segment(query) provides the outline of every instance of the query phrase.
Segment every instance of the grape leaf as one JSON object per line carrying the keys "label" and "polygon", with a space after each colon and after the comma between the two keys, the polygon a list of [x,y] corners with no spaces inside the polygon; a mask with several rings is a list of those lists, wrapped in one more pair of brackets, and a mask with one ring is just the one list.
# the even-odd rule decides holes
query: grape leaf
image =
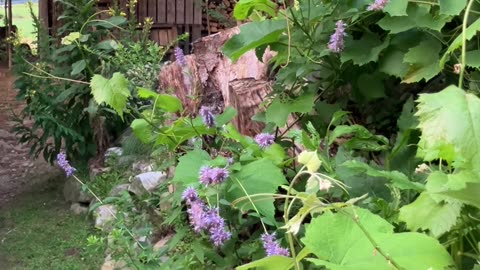
{"label": "grape leaf", "polygon": [[407,0],[396,0],[394,1],[389,1],[383,10],[391,16],[406,16],[407,14],[407,9],[409,1]]}
{"label": "grape leaf", "polygon": [[131,127],[133,132],[138,139],[142,142],[146,144],[151,143],[152,141],[153,133],[152,128],[148,122],[146,120],[142,119],[136,119],[131,123],[130,127]]}
{"label": "grape leaf", "polygon": [[354,40],[350,38],[347,38],[345,48],[341,55],[341,59],[342,63],[352,60],[354,64],[361,66],[373,61],[378,61],[379,56],[380,52],[386,48],[389,44],[389,40],[388,38],[383,41],[376,35],[372,34],[365,34],[362,38],[358,40]]}
{"label": "grape leaf", "polygon": [[130,96],[130,92],[128,88],[128,80],[121,73],[115,72],[111,79],[107,79],[102,76],[97,74],[93,76],[90,85],[92,94],[95,100],[99,104],[104,103],[113,108],[117,112],[119,116],[123,119],[123,111],[126,105],[127,100]]}
{"label": "grape leaf", "polygon": [[470,51],[466,52],[466,65],[471,67],[478,68],[480,67],[480,50],[472,50],[474,51]]}
{"label": "grape leaf", "polygon": [[[440,66],[443,70],[443,68],[450,54],[454,51],[462,46],[462,41],[463,35],[461,32],[450,45],[449,47],[443,56],[440,61]],[[465,32],[466,39],[467,41],[473,38],[480,29],[480,19],[477,19],[475,22],[468,26]]]}
{"label": "grape leaf", "polygon": [[282,101],[278,96],[276,97],[268,108],[266,112],[266,118],[267,122],[276,124],[278,127],[282,127],[286,124],[288,117],[292,113],[296,112],[303,113],[307,113],[311,111],[314,105],[315,96],[312,94],[304,94],[292,100],[290,100],[287,102]]}
{"label": "grape leaf", "polygon": [[240,0],[235,6],[234,11],[234,15],[235,19],[240,20],[244,20],[248,18],[254,9],[255,10],[263,11],[272,16],[276,15],[275,14],[277,9],[277,5],[273,2],[269,0]]}
{"label": "grape leaf", "polygon": [[[253,195],[263,193],[275,194],[279,186],[287,183],[287,182],[280,168],[276,167],[270,160],[264,158],[248,164],[242,167],[241,171],[232,175],[233,180],[230,188],[227,194],[227,197],[230,201],[247,196],[246,191],[249,195]],[[261,214],[269,220],[274,221],[274,216],[275,208],[273,204],[274,199],[270,196],[266,197],[257,197],[252,198],[255,206]],[[243,210],[248,210],[255,209],[248,199],[238,204],[238,207]]]}
{"label": "grape leaf", "polygon": [[418,145],[418,156],[423,158],[426,161],[441,159],[453,164],[457,169],[464,168],[470,168],[474,170],[478,170],[477,165],[480,161],[480,99],[474,95],[467,93],[455,86],[450,86],[440,92],[432,94],[421,94],[418,99],[418,110],[416,114],[419,120],[419,127],[422,133]]}
{"label": "grape leaf", "polygon": [[392,266],[386,258],[379,254],[376,248],[358,225],[354,221],[355,219],[383,251],[390,256],[395,263],[402,269],[442,269],[453,264],[452,259],[442,245],[435,239],[419,233],[393,233],[393,228],[388,222],[364,209],[351,207],[336,213],[328,212],[316,218],[307,226],[305,236],[302,240],[306,247],[314,253],[319,259],[308,259],[317,265],[326,267],[332,270],[390,270]]}
{"label": "grape leaf", "polygon": [[424,41],[423,41],[418,45],[412,48],[405,54],[404,61],[405,63],[409,63],[410,67],[407,72],[403,78],[402,82],[407,83],[411,83],[418,82],[424,79],[427,81],[437,75],[441,70],[439,66],[439,55],[442,45],[437,40],[429,39]]}
{"label": "grape leaf", "polygon": [[467,2],[467,0],[454,0],[456,1],[448,0],[439,0],[440,8],[440,14],[450,15],[455,16],[460,14],[461,12],[465,7]]}
{"label": "grape leaf", "polygon": [[189,152],[183,156],[179,158],[179,162],[176,168],[174,177],[172,181],[174,182],[181,183],[186,187],[192,185],[198,185],[199,181],[199,174],[200,168],[208,163],[211,159],[208,153],[203,150],[196,149]]}
{"label": "grape leaf", "polygon": [[423,192],[414,202],[408,205],[404,206],[400,209],[399,220],[406,223],[408,229],[413,231],[422,230],[428,230],[435,237],[439,237],[450,230],[456,223],[457,219],[460,215],[462,204],[454,202],[438,202],[433,199],[430,194]]}

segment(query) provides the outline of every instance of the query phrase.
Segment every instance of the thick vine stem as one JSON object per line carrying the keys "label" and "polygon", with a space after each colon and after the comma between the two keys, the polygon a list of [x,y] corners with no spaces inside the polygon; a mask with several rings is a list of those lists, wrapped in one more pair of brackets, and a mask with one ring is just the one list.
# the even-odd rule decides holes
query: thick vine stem
{"label": "thick vine stem", "polygon": [[466,62],[466,38],[467,40],[466,33],[468,18],[469,14],[474,1],[475,0],[470,0],[465,10],[465,12],[462,27],[462,44],[461,63],[461,67],[459,79],[459,88],[463,88],[463,83],[465,70]]}

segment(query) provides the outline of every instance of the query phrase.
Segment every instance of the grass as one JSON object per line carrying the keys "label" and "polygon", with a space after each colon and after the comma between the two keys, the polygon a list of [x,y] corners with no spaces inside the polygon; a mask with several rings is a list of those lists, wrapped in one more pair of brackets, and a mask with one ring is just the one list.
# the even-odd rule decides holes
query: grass
{"label": "grass", "polygon": [[[36,39],[36,35],[33,33],[34,31],[33,21],[30,15],[28,5],[26,4],[13,4],[12,7],[13,20],[13,24],[17,26],[19,32],[20,40],[29,44]],[[35,3],[31,5],[33,5],[33,9],[36,15],[38,15],[38,5],[39,4]],[[0,9],[0,17],[5,16],[5,11],[2,6]],[[5,25],[3,19],[0,23],[1,26]]]}
{"label": "grass", "polygon": [[95,233],[91,222],[84,216],[76,216],[69,209],[69,205],[63,201],[61,191],[57,188],[51,188],[47,190],[24,195],[8,208],[0,211],[0,269],[13,269],[32,270],[36,269],[67,270],[80,270],[99,269],[104,259],[103,247],[100,252],[87,248],[87,237]]}

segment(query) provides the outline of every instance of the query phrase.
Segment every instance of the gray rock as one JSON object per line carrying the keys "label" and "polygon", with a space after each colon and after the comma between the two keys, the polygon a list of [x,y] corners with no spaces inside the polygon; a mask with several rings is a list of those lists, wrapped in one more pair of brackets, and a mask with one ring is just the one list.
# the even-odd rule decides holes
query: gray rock
{"label": "gray rock", "polygon": [[132,164],[132,170],[135,172],[144,173],[148,172],[152,172],[153,170],[154,164],[150,162],[140,161],[138,161]]}
{"label": "gray rock", "polygon": [[96,209],[94,213],[95,219],[95,227],[104,231],[110,231],[112,226],[112,221],[113,223],[115,219],[115,215],[117,214],[116,208],[112,205],[107,204],[101,206]]}
{"label": "gray rock", "polygon": [[122,156],[123,154],[123,149],[120,147],[110,147],[112,148],[108,148],[105,153],[105,157],[118,156]]}
{"label": "gray rock", "polygon": [[78,203],[73,203],[70,208],[70,209],[74,214],[79,215],[87,214],[89,209],[88,208],[88,207],[83,206]]}
{"label": "gray rock", "polygon": [[132,182],[129,190],[136,195],[140,196],[144,194],[153,192],[156,189],[167,179],[167,175],[163,172],[155,171],[157,172],[149,172],[140,174],[136,176]]}
{"label": "gray rock", "polygon": [[109,193],[109,197],[112,197],[119,196],[121,192],[126,191],[128,191],[130,187],[130,184],[122,184],[115,186]]}
{"label": "gray rock", "polygon": [[64,197],[67,202],[71,202],[75,203],[77,202],[84,203],[88,203],[94,198],[92,194],[91,194],[87,191],[82,190],[82,186],[78,181],[73,178],[67,178],[63,190]]}

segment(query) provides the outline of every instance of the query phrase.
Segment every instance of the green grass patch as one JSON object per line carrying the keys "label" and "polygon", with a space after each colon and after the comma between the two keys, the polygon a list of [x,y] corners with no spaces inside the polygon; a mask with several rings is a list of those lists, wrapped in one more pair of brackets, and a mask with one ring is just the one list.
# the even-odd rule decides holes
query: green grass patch
{"label": "green grass patch", "polygon": [[[33,33],[35,30],[32,19],[30,15],[29,9],[27,4],[14,4],[12,6],[13,20],[13,24],[17,26],[19,33],[20,40],[23,42],[30,43],[36,40],[36,35]],[[31,5],[33,5],[33,9],[36,15],[38,15],[38,5],[39,4],[35,3]],[[0,8],[0,17],[5,16],[5,10],[2,8]],[[0,23],[0,27],[5,25],[3,18]]]}
{"label": "green grass patch", "polygon": [[69,209],[69,204],[65,203],[58,187],[49,190],[23,195],[21,199],[16,201],[9,207],[0,211],[0,238],[2,242],[0,246],[0,265],[6,269],[19,269],[26,270],[33,269],[72,270],[80,270],[99,269],[104,259],[104,250],[96,251],[87,247],[87,237],[95,233],[92,223],[84,216],[76,216]]}

